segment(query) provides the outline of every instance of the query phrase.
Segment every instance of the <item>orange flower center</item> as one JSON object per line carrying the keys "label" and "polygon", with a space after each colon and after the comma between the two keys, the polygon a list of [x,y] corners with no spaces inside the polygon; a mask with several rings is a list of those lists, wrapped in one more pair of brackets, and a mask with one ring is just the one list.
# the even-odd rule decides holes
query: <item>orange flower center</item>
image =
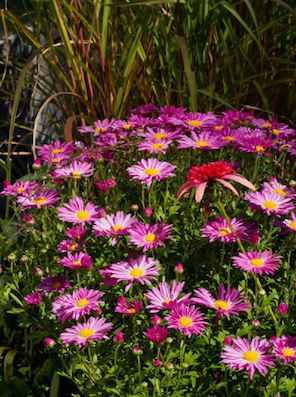
{"label": "orange flower center", "polygon": [[262,125],[260,125],[264,128],[268,128],[271,127],[271,123],[267,122],[266,123],[262,123]]}
{"label": "orange flower center", "polygon": [[61,287],[61,282],[60,281],[56,281],[52,284],[52,288],[55,289],[57,289]]}
{"label": "orange flower center", "polygon": [[199,140],[197,141],[195,142],[197,143],[195,143],[197,147],[209,147],[210,145],[211,144],[207,141]]}
{"label": "orange flower center", "polygon": [[274,191],[276,193],[280,195],[285,196],[287,195],[287,191],[284,190],[279,188],[275,188]]}
{"label": "orange flower center", "polygon": [[257,152],[264,152],[265,150],[263,146],[259,145],[258,144],[255,148]]}
{"label": "orange flower center", "polygon": [[56,148],[58,149],[54,149],[52,153],[55,154],[63,153],[64,151],[64,149],[62,148]]}
{"label": "orange flower center", "polygon": [[34,204],[38,205],[42,205],[46,203],[46,199],[44,197],[40,196],[41,197],[37,197],[32,200]]}
{"label": "orange flower center", "polygon": [[122,225],[118,224],[115,224],[113,227],[114,232],[120,231],[124,229]]}
{"label": "orange flower center", "polygon": [[165,146],[164,144],[160,143],[153,143],[151,146],[153,150],[161,151]]}
{"label": "orange flower center", "polygon": [[231,234],[231,230],[228,228],[220,228],[218,231],[221,236],[225,236]]}

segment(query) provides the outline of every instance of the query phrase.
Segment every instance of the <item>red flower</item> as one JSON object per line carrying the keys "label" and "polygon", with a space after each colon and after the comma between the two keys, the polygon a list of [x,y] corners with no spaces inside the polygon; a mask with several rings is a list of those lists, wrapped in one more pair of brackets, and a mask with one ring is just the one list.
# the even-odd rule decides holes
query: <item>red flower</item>
{"label": "red flower", "polygon": [[231,180],[239,183],[247,187],[252,190],[256,190],[255,186],[249,181],[241,175],[236,173],[234,169],[228,164],[222,161],[218,161],[207,164],[204,164],[200,166],[195,166],[191,167],[188,171],[187,177],[187,181],[182,185],[177,194],[177,198],[179,198],[187,192],[194,187],[196,188],[195,199],[198,203],[202,200],[205,190],[209,181],[215,181],[221,183],[225,187],[229,189],[236,195],[238,195],[237,190],[228,182],[225,180]]}

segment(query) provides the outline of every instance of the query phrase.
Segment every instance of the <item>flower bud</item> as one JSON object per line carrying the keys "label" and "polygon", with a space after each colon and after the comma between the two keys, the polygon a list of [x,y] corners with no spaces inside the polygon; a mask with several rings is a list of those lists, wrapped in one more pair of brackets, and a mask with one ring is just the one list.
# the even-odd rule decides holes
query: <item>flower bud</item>
{"label": "flower bud", "polygon": [[44,339],[44,345],[51,348],[54,347],[55,343],[56,342],[52,339],[48,337]]}
{"label": "flower bud", "polygon": [[23,220],[26,224],[31,225],[35,224],[35,217],[33,215],[27,214],[22,214],[22,218]]}
{"label": "flower bud", "polygon": [[12,262],[16,260],[16,254],[14,253],[10,253],[7,258],[8,260]]}
{"label": "flower bud", "polygon": [[145,209],[144,207],[143,214],[145,217],[149,217],[153,216],[154,211],[152,207],[146,207]]}
{"label": "flower bud", "polygon": [[22,255],[20,259],[21,262],[27,262],[29,258],[27,255]]}
{"label": "flower bud", "polygon": [[113,340],[113,342],[117,344],[120,344],[124,342],[124,336],[122,332],[120,331],[119,331],[114,335]]}
{"label": "flower bud", "polygon": [[153,315],[151,319],[152,324],[155,325],[160,325],[161,319],[162,318],[157,315]]}
{"label": "flower bud", "polygon": [[163,362],[159,359],[154,359],[154,361],[153,362],[156,367],[161,367],[162,363]]}
{"label": "flower bud", "polygon": [[166,339],[166,341],[168,344],[172,344],[173,342],[173,338],[169,337]]}
{"label": "flower bud", "polygon": [[226,338],[225,336],[224,343],[226,345],[232,345],[233,341],[233,338],[229,336],[227,336]]}
{"label": "flower bud", "polygon": [[280,303],[277,309],[277,313],[281,315],[284,315],[288,313],[289,305],[284,302],[280,302]]}
{"label": "flower bud", "polygon": [[36,158],[33,163],[32,166],[33,170],[40,170],[42,166],[42,160],[40,158]]}
{"label": "flower bud", "polygon": [[140,346],[137,346],[133,347],[132,351],[135,356],[140,356],[144,353],[143,352]]}
{"label": "flower bud", "polygon": [[266,294],[266,292],[263,288],[259,290],[259,294],[262,296],[265,296]]}
{"label": "flower bud", "polygon": [[175,266],[174,270],[176,274],[176,275],[180,275],[184,273],[184,268],[182,263],[180,262]]}
{"label": "flower bud", "polygon": [[168,370],[172,370],[174,367],[173,363],[170,363],[170,362],[166,364],[166,369]]}
{"label": "flower bud", "polygon": [[252,319],[252,325],[255,327],[259,327],[260,325],[260,321],[258,319],[254,319],[253,321]]}
{"label": "flower bud", "polygon": [[38,267],[37,266],[34,270],[35,275],[39,277],[42,277],[43,275],[43,270],[40,268]]}
{"label": "flower bud", "polygon": [[139,208],[140,207],[136,204],[132,204],[130,207],[131,210],[133,211],[137,211]]}

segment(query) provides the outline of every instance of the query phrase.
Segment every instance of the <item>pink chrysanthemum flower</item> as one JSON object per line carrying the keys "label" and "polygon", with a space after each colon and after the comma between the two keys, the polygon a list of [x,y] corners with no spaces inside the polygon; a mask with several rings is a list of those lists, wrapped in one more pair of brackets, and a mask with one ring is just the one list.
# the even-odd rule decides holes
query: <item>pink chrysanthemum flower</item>
{"label": "pink chrysanthemum flower", "polygon": [[172,171],[176,168],[176,166],[164,161],[160,161],[154,158],[151,158],[147,160],[143,159],[135,165],[127,169],[128,172],[132,179],[136,180],[140,180],[142,184],[147,184],[147,187],[151,185],[154,179],[158,181],[162,180],[175,175]]}
{"label": "pink chrysanthemum flower", "polygon": [[164,240],[170,239],[169,234],[171,231],[173,225],[158,224],[158,223],[153,225],[145,224],[139,222],[134,224],[132,228],[129,229],[130,243],[142,248],[145,253],[147,250],[156,248],[160,246],[165,247]]}
{"label": "pink chrysanthemum flower", "polygon": [[53,189],[39,189],[38,191],[31,195],[25,196],[19,196],[17,199],[18,204],[19,204],[26,208],[30,208],[35,207],[39,208],[45,206],[50,206],[57,202],[60,198],[60,197],[57,192]]}
{"label": "pink chrysanthemum flower", "polygon": [[280,195],[268,190],[264,190],[260,192],[254,192],[246,194],[245,198],[248,202],[251,208],[256,210],[261,211],[268,215],[272,215],[279,216],[286,214],[293,210],[295,207],[290,198],[286,198]]}
{"label": "pink chrysanthemum flower", "polygon": [[231,315],[238,315],[239,312],[245,312],[250,310],[251,306],[244,296],[243,297],[239,291],[228,286],[226,290],[223,284],[219,288],[218,298],[216,300],[209,291],[204,288],[200,288],[194,291],[196,296],[190,300],[194,303],[215,309],[217,311],[217,315],[220,316],[225,315],[229,319]]}
{"label": "pink chrysanthemum flower", "polygon": [[179,145],[179,149],[184,149],[189,148],[196,149],[209,150],[218,149],[226,145],[226,142],[221,139],[220,137],[215,134],[212,134],[208,132],[202,132],[199,134],[194,133],[196,132],[192,132],[190,137],[189,137],[185,135],[181,137],[178,141]]}
{"label": "pink chrysanthemum flower", "polygon": [[64,240],[60,242],[58,247],[58,251],[63,253],[72,252],[78,251],[80,248],[79,244],[71,240]]}
{"label": "pink chrysanthemum flower", "polygon": [[70,158],[70,155],[75,151],[76,147],[75,142],[63,143],[58,140],[51,144],[47,144],[42,146],[39,150],[39,155],[44,162],[54,164],[58,164]]}
{"label": "pink chrysanthemum flower", "polygon": [[166,318],[168,324],[168,328],[178,329],[179,331],[183,332],[186,336],[190,337],[194,334],[201,334],[205,330],[207,323],[204,318],[201,312],[193,306],[188,306],[181,304],[173,308],[169,314]]}
{"label": "pink chrysanthemum flower", "polygon": [[71,287],[71,285],[66,277],[62,276],[47,276],[41,280],[40,289],[41,290],[49,293],[50,292],[62,292],[66,289]]}
{"label": "pink chrysanthemum flower", "polygon": [[24,300],[27,304],[32,305],[39,305],[42,301],[42,292],[40,291],[32,291],[32,292],[24,297]]}
{"label": "pink chrysanthemum flower", "polygon": [[139,115],[150,115],[154,112],[157,111],[157,107],[152,103],[148,103],[148,104],[141,105],[131,110],[131,113]]}
{"label": "pink chrysanthemum flower", "polygon": [[111,177],[113,178],[110,178],[105,181],[100,181],[96,182],[96,186],[100,191],[105,192],[109,191],[110,188],[115,187],[117,183],[116,182],[115,178]]}
{"label": "pink chrysanthemum flower", "polygon": [[75,197],[70,199],[69,203],[66,204],[62,207],[57,208],[58,212],[58,216],[62,221],[69,222],[76,224],[80,224],[84,225],[86,223],[92,223],[98,219],[98,207],[90,203],[88,203],[85,205],[82,199],[78,197]]}
{"label": "pink chrysanthemum flower", "polygon": [[222,113],[223,120],[229,125],[239,125],[239,124],[252,121],[254,117],[254,113],[252,110],[248,111],[240,110],[234,110],[230,109]]}
{"label": "pink chrysanthemum flower", "polygon": [[117,213],[109,215],[101,218],[94,223],[93,230],[94,234],[98,236],[113,236],[112,245],[116,244],[118,240],[118,236],[128,234],[130,227],[135,223],[135,218],[130,214],[125,215],[123,211],[118,211]]}
{"label": "pink chrysanthemum flower", "polygon": [[206,114],[195,112],[197,113],[188,113],[183,116],[181,120],[183,126],[190,129],[191,130],[200,129],[205,127],[209,127],[213,126],[217,123],[217,119],[215,115],[211,112],[210,112]]}
{"label": "pink chrysanthemum flower", "polygon": [[282,336],[273,340],[272,339],[273,350],[276,357],[281,359],[282,361],[283,359],[284,364],[288,364],[292,361],[296,361],[296,337],[292,337],[283,335]]}
{"label": "pink chrysanthemum flower", "polygon": [[103,302],[99,299],[105,294],[100,291],[84,288],[75,291],[71,294],[66,294],[59,297],[53,302],[52,307],[52,311],[55,315],[60,321],[64,322],[68,320],[78,320],[85,315],[89,315],[92,310],[97,311],[99,305]]}
{"label": "pink chrysanthemum flower", "polygon": [[159,326],[160,325],[155,325],[152,327],[148,328],[144,334],[147,338],[150,341],[156,344],[156,345],[160,345],[164,343],[166,340],[168,336],[169,332],[167,328]]}
{"label": "pink chrysanthemum flower", "polygon": [[260,340],[260,338],[256,336],[250,343],[247,338],[243,338],[237,337],[235,340],[234,338],[231,346],[225,345],[221,354],[222,361],[220,362],[227,364],[229,368],[235,369],[240,371],[245,370],[249,372],[250,379],[253,379],[255,372],[258,371],[261,375],[265,376],[268,370],[268,367],[274,366],[274,362],[275,360],[273,355],[267,353],[270,347],[268,341],[265,339]]}
{"label": "pink chrysanthemum flower", "polygon": [[252,132],[252,136],[242,136],[240,140],[239,138],[237,142],[238,146],[238,149],[243,152],[253,153],[257,153],[260,156],[264,155],[268,150],[269,149],[273,148],[273,140],[265,134],[264,133],[263,135],[261,130],[253,130]]}
{"label": "pink chrysanthemum flower", "polygon": [[4,181],[4,188],[1,192],[0,194],[7,196],[22,196],[30,194],[35,189],[41,185],[35,182],[25,181],[20,181],[13,184],[12,184],[8,181]]}
{"label": "pink chrysanthemum flower", "polygon": [[292,213],[291,216],[291,218],[284,219],[282,222],[279,222],[279,225],[285,229],[285,232],[291,232],[296,233],[296,214],[294,213]]}
{"label": "pink chrysanthemum flower", "polygon": [[111,277],[110,266],[107,267],[103,269],[99,269],[98,272],[102,277],[103,279],[102,283],[107,286],[111,286],[117,284],[118,281],[115,279]]}
{"label": "pink chrysanthemum flower", "polygon": [[73,344],[77,345],[81,347],[85,346],[89,341],[93,340],[108,339],[106,334],[112,327],[112,323],[107,322],[106,318],[98,318],[90,317],[85,323],[77,325],[67,329],[63,332],[62,332],[60,336],[63,344]]}
{"label": "pink chrysanthemum flower", "polygon": [[175,308],[174,307],[181,303],[188,304],[190,300],[191,293],[187,293],[182,297],[178,299],[178,298],[182,291],[185,284],[184,282],[177,283],[176,280],[174,280],[171,288],[167,282],[163,283],[159,283],[158,287],[153,287],[152,290],[144,295],[149,299],[150,303],[147,307],[152,313],[156,313],[162,310]]}
{"label": "pink chrysanthemum flower", "polygon": [[142,305],[140,301],[137,299],[136,298],[132,304],[127,298],[126,298],[122,296],[118,298],[117,304],[115,308],[115,312],[128,316],[132,316],[136,314],[142,309]]}
{"label": "pink chrysanthemum flower", "polygon": [[79,252],[81,253],[76,253],[73,255],[69,253],[67,257],[62,258],[59,263],[64,266],[70,269],[75,270],[81,270],[79,269],[87,270],[91,269],[93,264],[91,259],[89,255],[85,253]]}
{"label": "pink chrysanthemum flower", "polygon": [[237,237],[241,240],[255,240],[254,235],[258,233],[254,228],[253,224],[249,225],[245,224],[242,220],[238,220],[237,218],[231,218],[230,223],[232,227],[230,228],[224,217],[218,217],[214,220],[209,222],[202,228],[202,237],[208,237],[211,243],[215,241],[215,240],[219,240],[223,243],[227,244],[232,243],[237,241]]}
{"label": "pink chrysanthemum flower", "polygon": [[139,151],[146,151],[150,153],[166,153],[167,150],[172,142],[172,140],[157,140],[157,141],[153,139],[145,139],[145,140],[141,142],[138,146]]}
{"label": "pink chrysanthemum flower", "polygon": [[75,160],[67,167],[62,167],[54,171],[54,177],[57,178],[69,178],[74,180],[78,180],[82,178],[83,177],[89,177],[93,175],[94,171],[94,169],[92,165],[86,162],[79,162]]}
{"label": "pink chrysanthemum flower", "polygon": [[279,261],[281,257],[269,251],[250,251],[246,253],[241,253],[237,256],[232,257],[233,261],[233,266],[241,269],[247,272],[259,273],[260,275],[264,274],[268,274],[273,275],[277,271],[280,266]]}
{"label": "pink chrysanthemum flower", "polygon": [[151,279],[153,279],[159,275],[159,271],[158,262],[151,258],[147,257],[144,255],[135,259],[129,258],[128,262],[125,261],[112,264],[108,269],[108,271],[111,277],[117,280],[117,282],[123,281],[127,281],[127,285],[124,291],[128,291],[131,286],[133,282],[138,282],[143,285],[146,283],[151,285]]}
{"label": "pink chrysanthemum flower", "polygon": [[290,198],[294,198],[296,195],[295,191],[293,189],[289,188],[285,185],[282,184],[278,182],[276,178],[272,177],[269,182],[264,182],[263,185],[263,192],[264,190],[269,191],[271,191],[283,197]]}
{"label": "pink chrysanthemum flower", "polygon": [[172,131],[166,128],[167,129],[159,128],[155,129],[147,127],[147,131],[136,134],[143,137],[147,140],[156,142],[163,141],[171,141],[176,138],[180,136],[179,128],[177,131]]}
{"label": "pink chrysanthemum flower", "polygon": [[66,231],[66,236],[76,242],[80,242],[85,238],[87,233],[87,229],[83,226],[78,225],[71,228],[68,228]]}

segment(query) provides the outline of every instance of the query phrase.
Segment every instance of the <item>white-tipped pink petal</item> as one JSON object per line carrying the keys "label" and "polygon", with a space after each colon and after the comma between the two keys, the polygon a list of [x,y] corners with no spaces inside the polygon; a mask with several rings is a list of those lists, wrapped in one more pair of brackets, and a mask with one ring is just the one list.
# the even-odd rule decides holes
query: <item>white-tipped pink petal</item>
{"label": "white-tipped pink petal", "polygon": [[207,182],[204,182],[200,184],[196,189],[195,197],[195,201],[198,203],[200,203],[204,195],[205,190],[207,186]]}
{"label": "white-tipped pink petal", "polygon": [[186,193],[192,188],[192,184],[188,182],[185,182],[180,188],[177,193],[177,199],[178,199]]}

